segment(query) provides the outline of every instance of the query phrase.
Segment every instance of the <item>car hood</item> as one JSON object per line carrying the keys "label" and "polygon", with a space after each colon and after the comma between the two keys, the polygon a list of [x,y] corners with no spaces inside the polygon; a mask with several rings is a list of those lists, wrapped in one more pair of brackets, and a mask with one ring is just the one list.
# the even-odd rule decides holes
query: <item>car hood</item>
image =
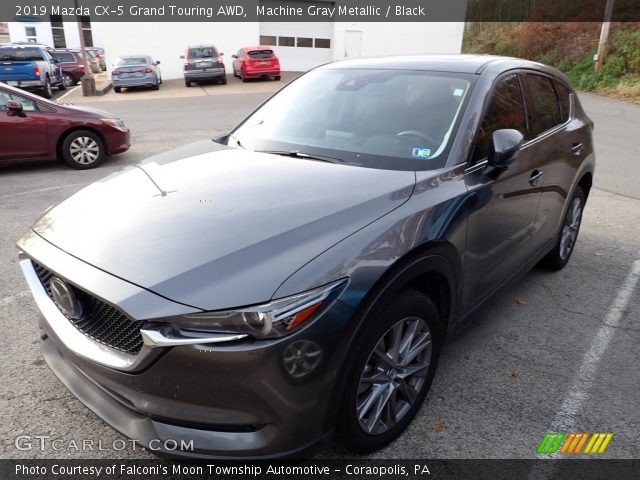
{"label": "car hood", "polygon": [[85,106],[78,106],[71,104],[60,103],[56,106],[62,107],[67,110],[72,114],[76,114],[93,116],[101,118],[115,118],[114,114],[102,110],[91,107]]}
{"label": "car hood", "polygon": [[415,173],[405,171],[386,171],[264,154],[226,148],[176,160],[166,153],[151,161],[123,170],[87,187],[44,214],[33,229],[37,234],[68,253],[96,267],[172,300],[206,310],[243,306],[268,301],[281,283],[299,268],[341,240],[399,206],[409,198],[415,184]]}

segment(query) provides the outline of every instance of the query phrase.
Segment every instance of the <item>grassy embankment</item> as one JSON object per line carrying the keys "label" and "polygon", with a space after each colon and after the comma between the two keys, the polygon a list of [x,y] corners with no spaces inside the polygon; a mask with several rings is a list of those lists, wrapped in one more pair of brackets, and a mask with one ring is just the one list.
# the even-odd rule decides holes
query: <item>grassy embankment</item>
{"label": "grassy embankment", "polygon": [[611,27],[607,56],[600,72],[595,72],[593,58],[597,48],[601,24],[585,22],[567,23],[471,23],[464,32],[463,53],[482,53],[512,56],[534,60],[556,67],[568,76],[576,89],[595,93],[640,103],[640,23],[614,23]]}

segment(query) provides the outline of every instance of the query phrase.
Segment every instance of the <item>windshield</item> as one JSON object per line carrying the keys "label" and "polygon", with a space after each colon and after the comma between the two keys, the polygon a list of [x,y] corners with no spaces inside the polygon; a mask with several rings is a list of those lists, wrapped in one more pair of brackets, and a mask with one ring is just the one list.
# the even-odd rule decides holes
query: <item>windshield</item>
{"label": "windshield", "polygon": [[231,134],[228,141],[228,145],[258,151],[300,153],[308,155],[323,155],[348,163],[381,168],[404,169],[428,169],[441,167],[445,161],[443,153],[452,139],[454,128],[471,85],[470,75],[402,70],[369,70],[319,69],[306,74],[288,86],[255,112]]}

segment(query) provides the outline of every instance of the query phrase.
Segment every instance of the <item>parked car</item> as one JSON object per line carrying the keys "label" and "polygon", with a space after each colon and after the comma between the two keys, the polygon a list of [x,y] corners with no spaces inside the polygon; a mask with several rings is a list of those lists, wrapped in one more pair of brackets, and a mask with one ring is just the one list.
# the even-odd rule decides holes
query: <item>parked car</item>
{"label": "parked car", "polygon": [[26,90],[39,90],[44,98],[51,98],[53,94],[52,87],[56,86],[61,90],[66,89],[62,70],[46,46],[33,44],[13,44],[0,46],[0,81]]}
{"label": "parked car", "polygon": [[186,87],[191,87],[192,82],[199,82],[216,81],[223,85],[227,83],[225,66],[222,58],[225,53],[220,53],[214,45],[198,45],[188,47],[185,56],[179,57],[184,60],[183,70],[185,83]]}
{"label": "parked car", "polygon": [[67,86],[71,86],[77,84],[85,74],[85,66],[82,59],[80,50],[66,49],[54,49],[49,52],[58,61],[58,65],[62,68],[63,77]]}
{"label": "parked car", "polygon": [[92,74],[98,74],[102,72],[99,59],[93,51],[86,49],[85,48],[85,52],[87,56],[87,61],[91,70]]}
{"label": "parked car", "polygon": [[42,314],[43,357],[71,392],[119,432],[144,444],[179,438],[193,440],[193,450],[156,451],[170,455],[260,458],[304,455],[335,437],[354,452],[368,452],[386,446],[406,429],[423,402],[433,380],[443,341],[464,326],[483,301],[539,263],[555,271],[567,265],[575,246],[595,167],[592,126],[567,78],[556,69],[519,59],[479,55],[475,56],[425,56],[351,60],[322,66],[299,77],[255,110],[226,136],[163,154],[92,184],[45,213],[19,243],[20,265]]}
{"label": "parked car", "polygon": [[94,55],[98,62],[101,71],[106,71],[107,69],[105,57],[105,53],[104,49],[97,47],[86,47],[86,50],[90,52]]}
{"label": "parked car", "polygon": [[51,102],[29,93],[7,85],[0,84],[0,160],[49,159],[61,158],[70,166],[77,169],[87,169],[97,167],[107,156],[125,152],[130,146],[130,132],[120,118],[101,110]]}
{"label": "parked car", "polygon": [[151,87],[157,91],[162,83],[161,71],[159,67],[160,61],[154,61],[149,55],[129,55],[120,57],[116,59],[112,73],[112,80],[115,92],[120,93],[122,88],[141,87]]}
{"label": "parked car", "polygon": [[254,78],[273,77],[276,81],[281,79],[281,73],[279,59],[270,47],[260,46],[256,47],[244,47],[239,50],[236,55],[233,55],[233,69],[234,75],[245,82],[249,79]]}

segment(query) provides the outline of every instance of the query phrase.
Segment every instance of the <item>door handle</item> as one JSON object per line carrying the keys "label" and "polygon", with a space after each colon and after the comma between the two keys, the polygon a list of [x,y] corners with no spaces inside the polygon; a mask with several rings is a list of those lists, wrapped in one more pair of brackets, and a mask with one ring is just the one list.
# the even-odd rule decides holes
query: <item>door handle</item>
{"label": "door handle", "polygon": [[583,148],[583,144],[581,143],[576,143],[572,145],[571,150],[572,151],[574,155],[579,156],[581,153]]}
{"label": "door handle", "polygon": [[534,170],[531,174],[531,175],[528,181],[531,186],[538,186],[543,176],[543,172],[538,170]]}

